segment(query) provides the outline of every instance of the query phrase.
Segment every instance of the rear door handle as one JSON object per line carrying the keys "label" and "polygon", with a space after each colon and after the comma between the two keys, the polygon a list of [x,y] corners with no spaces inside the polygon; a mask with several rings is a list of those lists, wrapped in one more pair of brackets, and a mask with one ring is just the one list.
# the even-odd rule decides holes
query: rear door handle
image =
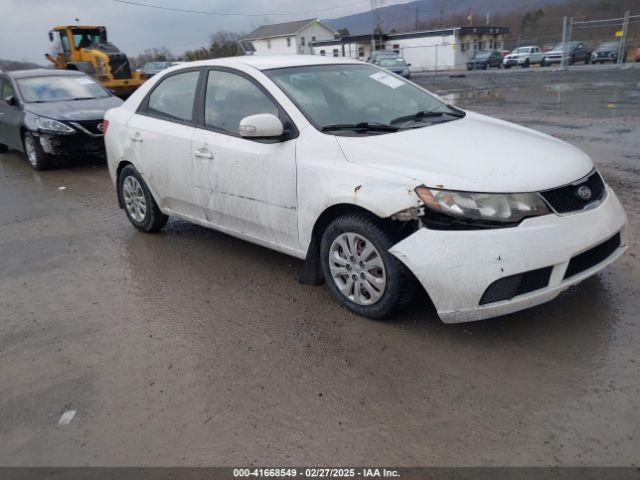
{"label": "rear door handle", "polygon": [[199,150],[197,150],[193,152],[195,157],[209,159],[213,159],[214,157],[215,156],[211,153],[206,151]]}
{"label": "rear door handle", "polygon": [[140,133],[136,133],[131,139],[133,141],[142,143],[143,141],[143,139]]}

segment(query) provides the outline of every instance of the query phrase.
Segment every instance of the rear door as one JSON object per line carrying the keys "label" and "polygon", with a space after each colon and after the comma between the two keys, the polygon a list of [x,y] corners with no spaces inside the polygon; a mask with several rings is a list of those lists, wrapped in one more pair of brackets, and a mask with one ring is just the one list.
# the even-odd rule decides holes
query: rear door
{"label": "rear door", "polygon": [[202,210],[197,206],[191,186],[192,171],[191,154],[191,144],[194,131],[194,106],[201,72],[200,68],[174,72],[160,80],[150,92],[127,124],[127,142],[138,169],[151,189],[162,208],[196,219],[203,219]]}
{"label": "rear door", "polygon": [[202,127],[197,129],[193,142],[193,167],[196,190],[212,223],[249,237],[298,249],[295,143],[294,135],[282,140],[259,140],[242,138],[238,133],[240,119],[253,114],[268,113],[278,116],[285,125],[293,125],[281,107],[254,79],[240,72],[228,69],[211,69],[207,72],[202,117]]}
{"label": "rear door", "polygon": [[20,127],[22,119],[22,111],[19,105],[9,105],[6,100],[11,97],[18,101],[17,94],[8,77],[4,76],[0,76],[0,143],[7,146],[20,150],[22,150],[22,141],[20,135]]}

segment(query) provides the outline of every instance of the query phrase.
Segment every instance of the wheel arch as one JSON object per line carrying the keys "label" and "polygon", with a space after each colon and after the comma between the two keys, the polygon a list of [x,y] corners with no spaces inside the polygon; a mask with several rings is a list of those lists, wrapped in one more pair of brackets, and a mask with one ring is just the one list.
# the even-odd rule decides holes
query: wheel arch
{"label": "wheel arch", "polygon": [[[133,166],[133,164],[127,160],[123,160],[119,162],[119,163],[116,170],[116,184],[118,184],[120,176],[121,173],[124,168],[129,165]],[[124,201],[121,194],[120,189],[121,188],[116,188],[117,192],[118,204],[121,209],[124,209]]]}

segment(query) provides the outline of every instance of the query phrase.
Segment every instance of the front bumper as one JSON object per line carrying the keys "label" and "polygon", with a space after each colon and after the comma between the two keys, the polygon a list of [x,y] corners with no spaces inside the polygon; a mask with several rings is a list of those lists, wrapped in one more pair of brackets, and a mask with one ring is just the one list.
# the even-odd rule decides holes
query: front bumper
{"label": "front bumper", "polygon": [[96,156],[105,157],[105,148],[103,136],[91,136],[80,132],[68,135],[59,135],[39,132],[35,134],[38,138],[43,149],[46,154],[67,157]]}
{"label": "front bumper", "polygon": [[[423,228],[392,247],[390,251],[410,269],[427,291],[444,323],[455,323],[480,320],[514,312],[550,301],[564,290],[596,273],[620,257],[627,250],[626,227],[627,217],[615,193],[607,186],[607,195],[603,202],[594,209],[560,216],[552,214],[526,220],[514,228],[466,231],[446,231]],[[492,283],[502,278],[547,267],[552,268],[548,286],[502,301],[480,305],[483,294]],[[619,231],[621,238],[620,246],[604,260],[578,274],[565,279],[565,273],[571,259],[614,236]]]}

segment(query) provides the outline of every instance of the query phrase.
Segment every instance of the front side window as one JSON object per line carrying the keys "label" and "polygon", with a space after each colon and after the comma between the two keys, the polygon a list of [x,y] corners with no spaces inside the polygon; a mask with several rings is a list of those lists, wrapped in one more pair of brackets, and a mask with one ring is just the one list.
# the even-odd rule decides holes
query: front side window
{"label": "front side window", "polygon": [[[322,65],[268,70],[264,71],[294,102],[317,128],[327,131],[336,125],[379,124],[401,126],[411,122],[411,128],[423,127],[436,121],[454,120],[460,113],[425,91],[404,80],[368,65]],[[407,116],[415,117],[415,121],[405,120]]]}
{"label": "front side window", "polygon": [[25,78],[17,79],[17,84],[23,99],[26,103],[35,102],[42,103],[46,102],[63,101],[80,100],[109,97],[109,93],[100,85],[95,82],[92,78],[84,75],[63,75],[58,76],[48,76]]}
{"label": "front side window", "polygon": [[266,113],[278,116],[278,108],[264,92],[254,83],[242,76],[231,72],[214,70],[209,72],[207,82],[205,105],[205,125],[234,135],[238,134],[240,121],[247,116]]}
{"label": "front side window", "polygon": [[15,96],[15,93],[13,88],[9,80],[5,79],[0,79],[0,101],[4,101],[7,97]]}
{"label": "front side window", "polygon": [[200,71],[190,71],[182,73],[172,75],[162,80],[151,93],[149,97],[148,108],[148,114],[171,120],[184,121],[191,121],[193,114],[193,108]]}

